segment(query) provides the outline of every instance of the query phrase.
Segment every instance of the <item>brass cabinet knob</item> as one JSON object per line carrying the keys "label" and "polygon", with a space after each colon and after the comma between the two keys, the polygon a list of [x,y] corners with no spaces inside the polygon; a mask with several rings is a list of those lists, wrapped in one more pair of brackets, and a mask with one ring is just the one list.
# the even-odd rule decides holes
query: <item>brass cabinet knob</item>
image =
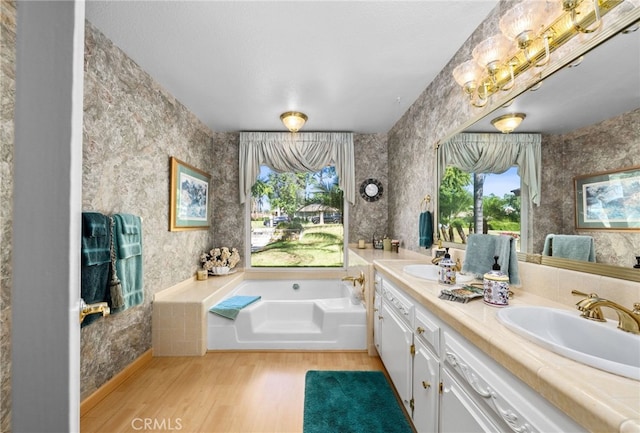
{"label": "brass cabinet knob", "polygon": [[426,381],[422,381],[422,385],[424,389],[427,389],[431,387],[431,384],[430,383]]}
{"label": "brass cabinet knob", "polygon": [[417,327],[417,329],[416,330],[418,334],[423,334],[425,331],[425,329],[421,327]]}

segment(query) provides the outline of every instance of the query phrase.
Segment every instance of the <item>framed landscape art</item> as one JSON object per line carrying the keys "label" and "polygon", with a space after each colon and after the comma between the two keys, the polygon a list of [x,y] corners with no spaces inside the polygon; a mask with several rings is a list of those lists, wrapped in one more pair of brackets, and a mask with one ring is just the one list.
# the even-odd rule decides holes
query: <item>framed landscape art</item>
{"label": "framed landscape art", "polygon": [[174,157],[170,157],[171,176],[170,183],[170,216],[169,231],[194,230],[203,230],[209,228],[209,191],[210,175]]}
{"label": "framed landscape art", "polygon": [[640,230],[640,165],[617,170],[575,177],[574,182],[576,202],[576,229],[626,230]]}

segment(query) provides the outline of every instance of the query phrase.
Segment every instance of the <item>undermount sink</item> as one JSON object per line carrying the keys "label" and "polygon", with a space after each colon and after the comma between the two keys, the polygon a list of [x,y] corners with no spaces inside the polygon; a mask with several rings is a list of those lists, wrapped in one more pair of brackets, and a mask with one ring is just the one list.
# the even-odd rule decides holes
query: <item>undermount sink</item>
{"label": "undermount sink", "polygon": [[578,311],[573,312],[544,307],[526,306],[515,306],[502,309],[497,314],[499,321],[514,332],[531,341],[547,349],[571,359],[602,370],[640,381],[640,335],[629,333],[616,328],[613,322],[606,323],[589,320],[580,316]]}
{"label": "undermount sink", "polygon": [[[415,277],[427,280],[436,281],[438,280],[438,273],[439,267],[435,265],[427,264],[416,264],[404,266],[403,271]],[[456,278],[456,283],[466,283],[474,280],[473,275],[469,275],[457,273]]]}

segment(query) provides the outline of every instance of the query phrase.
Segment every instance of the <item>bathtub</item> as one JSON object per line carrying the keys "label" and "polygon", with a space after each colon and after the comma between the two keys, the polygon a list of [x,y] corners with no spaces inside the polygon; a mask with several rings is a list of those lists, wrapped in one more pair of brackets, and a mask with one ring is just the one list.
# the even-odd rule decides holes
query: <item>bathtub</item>
{"label": "bathtub", "polygon": [[261,299],[242,309],[234,321],[208,311],[207,338],[207,350],[257,349],[290,350],[366,350],[366,312],[359,293],[353,287],[352,283],[338,280],[319,280],[246,280],[240,283],[226,298],[236,295],[260,295]]}

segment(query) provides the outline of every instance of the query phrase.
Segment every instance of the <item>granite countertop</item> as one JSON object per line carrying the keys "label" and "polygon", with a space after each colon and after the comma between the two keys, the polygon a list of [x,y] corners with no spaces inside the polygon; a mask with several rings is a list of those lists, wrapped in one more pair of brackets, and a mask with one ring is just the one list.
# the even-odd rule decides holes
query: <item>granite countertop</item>
{"label": "granite countertop", "polygon": [[[591,432],[640,432],[640,382],[596,369],[556,354],[524,339],[511,331],[499,322],[496,315],[499,308],[488,306],[478,299],[465,304],[438,299],[442,286],[437,283],[413,277],[402,270],[405,265],[419,263],[431,263],[428,256],[407,252],[398,254],[384,253],[377,251],[355,250],[364,260],[371,260],[377,270],[381,272],[425,307],[577,422]],[[525,286],[516,290],[510,305],[535,305],[575,311],[571,307],[554,302],[536,294],[535,288]]]}

